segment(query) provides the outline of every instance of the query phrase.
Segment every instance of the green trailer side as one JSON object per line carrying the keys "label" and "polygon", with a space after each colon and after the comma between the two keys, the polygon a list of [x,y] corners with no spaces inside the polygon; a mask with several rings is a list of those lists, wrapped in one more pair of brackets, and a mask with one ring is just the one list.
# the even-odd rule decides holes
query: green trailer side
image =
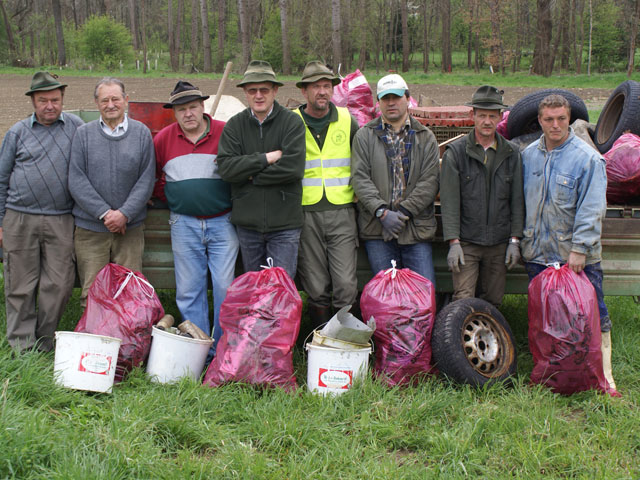
{"label": "green trailer side", "polygon": [[[621,295],[640,296],[640,208],[618,207],[609,207],[604,221],[602,238],[603,250],[604,290],[606,295]],[[175,289],[175,282],[168,221],[168,210],[160,209],[150,209],[145,224],[145,250],[143,260],[143,273],[156,288],[167,289]],[[439,227],[437,239],[433,242],[433,252],[436,275],[436,286],[439,293],[452,293],[451,275],[447,268],[446,257],[448,249],[441,236]],[[521,266],[507,273],[506,293],[515,294],[526,294],[528,282],[527,275]],[[364,247],[360,246],[358,253],[358,281],[360,290],[369,281],[372,276]]]}

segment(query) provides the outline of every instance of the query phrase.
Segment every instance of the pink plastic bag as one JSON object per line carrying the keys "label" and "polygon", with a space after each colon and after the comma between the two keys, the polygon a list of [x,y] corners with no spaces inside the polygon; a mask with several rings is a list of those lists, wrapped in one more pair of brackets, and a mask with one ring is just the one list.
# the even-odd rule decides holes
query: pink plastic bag
{"label": "pink plastic bag", "polygon": [[360,303],[363,318],[368,319],[373,316],[376,323],[376,329],[374,333],[375,357],[374,373],[389,385],[414,383],[420,375],[431,373],[433,368],[431,361],[431,336],[436,312],[435,289],[429,280],[408,269],[391,269],[377,273],[367,284],[363,290]]}
{"label": "pink plastic bag", "polygon": [[560,268],[549,267],[533,279],[528,287],[529,347],[533,357],[534,364],[530,382],[549,386],[555,393],[568,394],[591,389],[597,389],[615,396],[619,395],[616,390],[612,389],[604,377],[602,361],[600,323],[597,299],[595,290],[584,273],[576,274],[566,264]]}
{"label": "pink plastic bag", "polygon": [[358,70],[343,78],[342,82],[335,87],[334,90],[332,101],[336,106],[347,107],[349,111],[356,119],[361,127],[373,119],[373,95],[370,87],[364,75]]}
{"label": "pink plastic bag", "polygon": [[164,314],[164,310],[152,286],[140,272],[135,272],[123,266],[109,262],[97,275],[88,292],[87,305],[83,314],[74,331],[119,338],[122,340],[120,347],[116,369],[115,381],[120,382],[132,368],[141,365],[146,359],[150,351],[152,326],[158,322]]}
{"label": "pink plastic bag", "polygon": [[606,161],[607,183],[607,199],[608,203],[617,204],[633,203],[640,200],[640,136],[629,133],[621,136],[616,140],[611,149],[603,155]]}
{"label": "pink plastic bag", "polygon": [[508,110],[503,113],[503,115],[502,119],[498,124],[496,130],[502,136],[507,139],[510,139],[507,128],[507,121],[510,111]]}
{"label": "pink plastic bag", "polygon": [[211,386],[217,386],[233,381],[254,384],[283,387],[286,391],[297,387],[293,369],[292,350],[299,332],[302,308],[302,301],[294,283],[283,268],[275,267],[256,272],[248,272],[236,278],[229,288],[220,312],[220,322],[223,334],[218,344],[216,355],[205,375],[203,384]]}

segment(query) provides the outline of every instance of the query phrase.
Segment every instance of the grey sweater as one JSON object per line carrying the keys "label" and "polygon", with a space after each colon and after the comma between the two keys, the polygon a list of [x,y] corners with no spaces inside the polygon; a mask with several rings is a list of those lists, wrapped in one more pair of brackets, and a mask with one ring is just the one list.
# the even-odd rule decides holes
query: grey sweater
{"label": "grey sweater", "polygon": [[7,208],[23,213],[47,215],[59,215],[71,213],[73,202],[68,190],[68,170],[72,139],[78,127],[84,122],[75,115],[64,113],[51,126],[45,126],[37,122],[34,115],[20,121],[11,127],[5,136],[0,151],[0,229]]}
{"label": "grey sweater", "polygon": [[146,217],[146,204],[151,195],[155,180],[155,156],[151,134],[148,128],[140,122],[129,118],[127,131],[123,136],[112,137],[104,133],[98,119],[78,128],[72,144],[71,157],[69,169],[69,189],[75,202],[73,210],[76,226],[96,232],[108,232],[100,217],[110,209],[119,210],[128,218],[127,229],[141,225]]}

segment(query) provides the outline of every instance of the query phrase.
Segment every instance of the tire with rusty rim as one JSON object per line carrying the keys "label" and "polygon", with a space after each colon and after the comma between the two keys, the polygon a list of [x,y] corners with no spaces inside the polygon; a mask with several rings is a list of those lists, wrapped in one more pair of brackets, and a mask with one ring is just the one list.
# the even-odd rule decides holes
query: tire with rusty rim
{"label": "tire with rusty rim", "polygon": [[619,85],[609,97],[599,117],[596,127],[594,137],[594,142],[596,146],[601,153],[606,153],[611,149],[615,141],[624,133],[628,131],[633,134],[640,135],[640,83],[631,80],[627,80]]}
{"label": "tire with rusty rim", "polygon": [[517,368],[516,349],[513,333],[502,314],[492,304],[477,298],[466,298],[450,303],[437,316],[432,335],[432,350],[434,361],[440,372],[459,383],[480,386],[497,382],[509,383]]}

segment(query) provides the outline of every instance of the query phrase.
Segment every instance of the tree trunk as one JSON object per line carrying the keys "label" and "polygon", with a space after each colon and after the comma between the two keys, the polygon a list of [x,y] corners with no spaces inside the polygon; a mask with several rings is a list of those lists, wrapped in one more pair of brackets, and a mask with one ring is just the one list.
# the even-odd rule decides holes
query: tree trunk
{"label": "tree trunk", "polygon": [[140,10],[140,26],[142,39],[143,59],[143,73],[147,73],[147,54],[146,31],[145,8],[145,0],[139,0]]}
{"label": "tree trunk", "polygon": [[634,61],[636,46],[636,41],[638,33],[638,25],[640,21],[640,0],[635,0],[635,13],[633,17],[632,26],[632,30],[630,39],[629,52],[629,56],[627,73],[627,77],[630,78],[634,70]]}
{"label": "tree trunk", "polygon": [[360,14],[360,39],[359,62],[359,70],[364,71],[366,67],[367,47],[367,33],[369,26],[367,21],[367,17],[369,10],[367,7],[367,0],[360,0],[359,8]]}
{"label": "tree trunk", "polygon": [[182,47],[182,26],[184,18],[184,0],[176,0],[177,4],[176,23],[174,39],[174,50],[179,69],[181,65],[180,58]]}
{"label": "tree trunk", "polygon": [[224,68],[225,55],[226,23],[226,0],[218,0],[218,45],[217,60],[216,71],[222,72]]}
{"label": "tree trunk", "polygon": [[7,39],[9,47],[9,52],[12,63],[15,58],[16,53],[16,49],[15,42],[10,22],[5,9],[4,2],[0,0],[0,7],[2,14],[6,32],[7,34]]}
{"label": "tree trunk", "polygon": [[249,0],[237,0],[238,4],[238,14],[240,22],[242,49],[242,62],[241,69],[245,71],[250,61],[251,51],[251,45],[250,43],[251,37],[248,7],[247,2]]}
{"label": "tree trunk", "polygon": [[339,71],[340,64],[342,63],[342,53],[341,30],[341,4],[340,0],[331,0],[332,16],[332,33],[331,37],[332,41],[332,47],[334,70]]}
{"label": "tree trunk", "polygon": [[291,75],[291,68],[290,47],[289,43],[288,20],[288,11],[287,0],[279,0],[280,11],[281,29],[282,53],[282,64],[283,74],[287,75]]}
{"label": "tree trunk", "polygon": [[172,0],[168,0],[167,18],[168,32],[168,43],[170,58],[170,64],[172,71],[178,71],[178,59],[175,50],[175,38],[174,21],[173,2]]}
{"label": "tree trunk", "polygon": [[191,5],[191,39],[190,43],[191,51],[191,63],[194,67],[198,64],[199,36],[199,13],[200,9],[199,0],[192,0]]}
{"label": "tree trunk", "polygon": [[574,43],[574,61],[576,72],[577,74],[581,74],[582,58],[584,43],[584,27],[583,22],[584,18],[584,0],[574,0],[575,19],[576,29],[576,37]]}
{"label": "tree trunk", "polygon": [[[66,64],[66,55],[64,39],[62,20],[61,8],[60,4],[60,0],[52,0],[52,7],[55,25],[58,51],[58,65],[63,66]],[[14,52],[15,50],[15,44],[14,46]]]}
{"label": "tree trunk", "polygon": [[499,0],[489,0],[491,32],[490,53],[489,61],[495,71],[500,70],[504,75],[504,59],[501,36],[500,33],[500,17]]}
{"label": "tree trunk", "polygon": [[473,38],[474,10],[474,6],[475,0],[469,0],[469,15],[468,34],[467,57],[467,68],[471,70],[472,64],[472,50]]}
{"label": "tree trunk", "polygon": [[450,73],[452,70],[451,45],[451,0],[440,0],[442,24],[442,34],[441,38],[442,48],[442,63],[441,68],[443,73]]}
{"label": "tree trunk", "polygon": [[534,72],[547,77],[551,75],[551,70],[549,67],[551,56],[551,41],[552,31],[551,8],[551,0],[537,0],[537,29],[536,40],[533,59],[533,68]]}
{"label": "tree trunk", "polygon": [[588,56],[587,75],[590,76],[591,72],[592,45],[593,23],[593,13],[592,0],[589,0],[589,35],[588,52]]}
{"label": "tree trunk", "polygon": [[203,68],[204,72],[211,72],[212,68],[211,53],[211,42],[209,28],[208,7],[207,0],[200,0],[200,11],[202,31]]}
{"label": "tree trunk", "polygon": [[403,60],[402,65],[402,72],[408,72],[410,67],[409,61],[410,49],[410,45],[408,23],[408,9],[407,0],[401,0],[400,5],[401,13],[402,35]]}
{"label": "tree trunk", "polygon": [[128,0],[129,13],[133,47],[135,51],[139,51],[139,41],[138,43],[139,38],[138,27],[136,19],[136,4],[135,0]]}

